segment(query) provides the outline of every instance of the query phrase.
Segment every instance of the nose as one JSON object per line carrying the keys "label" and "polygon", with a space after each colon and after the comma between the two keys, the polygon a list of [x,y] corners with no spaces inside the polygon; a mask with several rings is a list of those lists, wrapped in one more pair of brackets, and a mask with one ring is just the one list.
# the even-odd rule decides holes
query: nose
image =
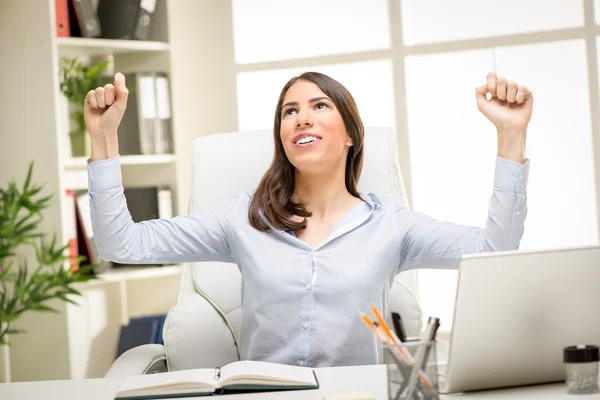
{"label": "nose", "polygon": [[312,116],[311,116],[309,111],[305,110],[300,112],[297,115],[296,125],[297,127],[306,126],[311,126],[313,125]]}

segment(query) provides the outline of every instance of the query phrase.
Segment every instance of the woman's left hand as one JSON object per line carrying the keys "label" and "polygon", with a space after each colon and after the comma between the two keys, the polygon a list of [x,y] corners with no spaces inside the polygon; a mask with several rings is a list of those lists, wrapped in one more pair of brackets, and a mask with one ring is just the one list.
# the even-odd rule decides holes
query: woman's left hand
{"label": "woman's left hand", "polygon": [[[478,109],[495,125],[498,135],[498,155],[522,163],[525,157],[524,153],[527,127],[532,115],[533,95],[525,86],[519,85],[515,82],[509,81],[504,78],[498,78],[495,73],[490,72],[487,76],[487,83],[476,89],[476,94]],[[487,93],[491,94],[490,100],[487,99]]]}

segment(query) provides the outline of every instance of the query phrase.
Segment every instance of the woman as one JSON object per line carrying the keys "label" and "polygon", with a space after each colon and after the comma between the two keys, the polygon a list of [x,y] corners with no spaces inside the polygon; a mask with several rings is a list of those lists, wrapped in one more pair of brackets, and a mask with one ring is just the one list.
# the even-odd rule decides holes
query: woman
{"label": "woman", "polygon": [[241,358],[315,367],[380,363],[382,354],[374,335],[362,325],[356,309],[367,307],[369,300],[386,313],[388,292],[396,273],[411,263],[434,259],[456,259],[465,253],[517,249],[522,235],[526,210],[526,186],[529,164],[525,158],[526,129],[531,116],[533,98],[527,88],[489,74],[485,85],[476,89],[478,108],[498,129],[498,146],[495,179],[486,228],[478,228],[442,223],[397,204],[382,204],[374,194],[359,194],[357,188],[362,162],[364,128],[352,96],[340,83],[322,74],[306,73],[289,81],[283,89],[277,104],[274,127],[275,153],[273,162],[253,195],[245,193],[212,209],[170,219],[133,223],[125,203],[118,156],[117,129],[126,108],[128,94],[123,74],[116,73],[115,83],[89,92],[85,102],[85,120],[92,142],[92,154],[89,166],[93,226],[99,253],[105,260],[132,263],[211,261],[236,262],[242,274],[243,315],[239,344]]}

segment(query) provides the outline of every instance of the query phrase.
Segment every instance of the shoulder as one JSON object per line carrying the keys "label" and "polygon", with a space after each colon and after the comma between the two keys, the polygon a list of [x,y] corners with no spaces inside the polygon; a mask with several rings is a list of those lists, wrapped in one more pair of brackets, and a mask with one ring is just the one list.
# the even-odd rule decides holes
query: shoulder
{"label": "shoulder", "polygon": [[248,193],[242,192],[235,196],[223,199],[216,199],[213,197],[212,199],[208,196],[202,199],[198,199],[192,202],[191,205],[192,214],[209,212],[218,215],[224,214],[225,215],[229,215],[235,212],[240,211],[247,210],[249,206],[251,195]]}
{"label": "shoulder", "polygon": [[361,198],[371,205],[373,211],[373,215],[378,215],[384,218],[390,218],[396,221],[399,226],[410,227],[420,222],[431,221],[431,218],[426,215],[411,209],[400,200],[391,198],[387,201],[381,200],[378,196],[371,192],[366,193],[361,193]]}
{"label": "shoulder", "polygon": [[379,209],[383,211],[390,211],[396,213],[402,210],[408,210],[408,207],[399,200],[393,198],[386,202],[382,201],[375,193],[371,192],[361,192],[360,195],[362,199],[366,202],[374,209]]}
{"label": "shoulder", "polygon": [[252,200],[252,194],[247,192],[242,192],[237,195],[230,200],[231,204],[235,210],[236,209],[243,211],[247,211],[249,207]]}

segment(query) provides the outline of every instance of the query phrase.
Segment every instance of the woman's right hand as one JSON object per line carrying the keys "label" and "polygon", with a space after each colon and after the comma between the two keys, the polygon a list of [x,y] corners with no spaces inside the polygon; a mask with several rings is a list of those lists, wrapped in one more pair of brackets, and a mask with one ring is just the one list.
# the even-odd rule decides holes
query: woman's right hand
{"label": "woman's right hand", "polygon": [[128,90],[125,84],[125,76],[121,73],[116,73],[114,77],[114,84],[108,84],[103,87],[99,87],[88,92],[84,104],[84,117],[87,129],[91,139],[92,149],[92,161],[114,157],[118,154],[117,131],[127,106]]}

